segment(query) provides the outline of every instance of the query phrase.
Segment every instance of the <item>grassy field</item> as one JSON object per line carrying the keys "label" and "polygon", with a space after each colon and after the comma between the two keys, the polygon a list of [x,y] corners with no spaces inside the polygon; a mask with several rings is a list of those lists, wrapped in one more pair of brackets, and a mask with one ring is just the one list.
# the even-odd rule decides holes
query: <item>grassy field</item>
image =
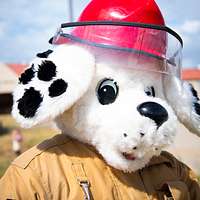
{"label": "grassy field", "polygon": [[[23,138],[22,150],[23,152],[47,138],[51,137],[54,135],[58,133],[58,131],[56,131],[47,127],[36,127],[38,128],[28,129],[20,129],[22,130]],[[12,151],[11,136],[9,133],[1,136],[0,137],[0,177],[2,176],[7,168],[11,162],[16,157]],[[10,115],[0,115],[0,121],[3,125],[5,127],[11,129],[17,127],[19,127],[18,126],[14,120]]]}

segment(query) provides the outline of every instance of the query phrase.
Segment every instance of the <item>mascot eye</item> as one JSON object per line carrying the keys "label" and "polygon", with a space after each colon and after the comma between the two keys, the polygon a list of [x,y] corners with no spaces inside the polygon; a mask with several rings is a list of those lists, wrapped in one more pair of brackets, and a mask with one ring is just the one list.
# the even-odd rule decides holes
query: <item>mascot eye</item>
{"label": "mascot eye", "polygon": [[103,105],[105,105],[110,104],[114,102],[118,94],[118,87],[116,81],[115,83],[113,79],[104,79],[103,82],[102,80],[98,86],[97,91],[97,95],[99,102]]}
{"label": "mascot eye", "polygon": [[149,87],[146,87],[144,91],[145,91],[146,95],[149,96],[155,97],[155,90],[153,86]]}

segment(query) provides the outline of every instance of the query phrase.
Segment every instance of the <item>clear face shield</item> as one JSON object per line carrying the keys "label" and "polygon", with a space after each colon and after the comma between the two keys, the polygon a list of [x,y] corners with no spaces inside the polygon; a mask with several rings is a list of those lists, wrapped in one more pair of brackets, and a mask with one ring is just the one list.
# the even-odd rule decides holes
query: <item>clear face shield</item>
{"label": "clear face shield", "polygon": [[122,68],[123,67],[136,70],[149,71],[159,73],[163,76],[164,85],[165,84],[172,79],[170,78],[180,79],[182,55],[182,50],[183,42],[179,35],[172,30],[164,26],[119,22],[98,21],[100,22],[79,22],[63,24],[52,39],[52,44],[56,45],[65,44],[72,44],[81,46],[92,52],[97,59],[106,60],[115,60],[116,63],[123,62]]}

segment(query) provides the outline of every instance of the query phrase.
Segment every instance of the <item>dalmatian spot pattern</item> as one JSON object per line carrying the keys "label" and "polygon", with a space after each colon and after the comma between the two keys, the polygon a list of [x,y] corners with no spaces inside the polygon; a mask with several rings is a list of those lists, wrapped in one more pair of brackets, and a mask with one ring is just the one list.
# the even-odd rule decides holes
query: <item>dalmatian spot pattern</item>
{"label": "dalmatian spot pattern", "polygon": [[49,96],[52,97],[56,97],[62,95],[67,89],[68,85],[67,81],[66,83],[63,79],[58,79],[56,80],[50,85],[49,90]]}
{"label": "dalmatian spot pattern", "polygon": [[54,37],[50,38],[48,42],[51,44],[53,44],[53,38]]}
{"label": "dalmatian spot pattern", "polygon": [[[56,97],[61,95],[66,91],[68,87],[68,83],[62,79],[59,79],[56,75],[56,66],[52,61],[48,60],[43,60],[41,64],[39,66],[38,64],[38,69],[36,72],[34,68],[35,67],[32,63],[32,67],[28,69],[21,75],[20,80],[19,78],[20,83],[25,84],[29,83],[35,75],[39,80],[47,82],[51,81],[54,77],[57,78],[53,82],[49,83],[46,89],[48,91],[49,95],[51,98]],[[36,115],[37,111],[40,106],[40,104],[44,101],[44,97],[41,90],[37,90],[37,88],[31,87],[29,88],[24,90],[24,93],[22,97],[18,100],[17,101],[18,105],[17,106],[20,115],[21,115],[25,118],[32,118]]]}
{"label": "dalmatian spot pattern", "polygon": [[36,56],[40,58],[48,58],[48,57],[53,51],[49,49],[49,50],[46,51],[41,53],[38,53]]}
{"label": "dalmatian spot pattern", "polygon": [[25,70],[24,73],[22,73],[19,79],[19,83],[24,84],[24,85],[27,84],[34,78],[35,74],[34,68],[34,64],[32,64],[31,68]]}
{"label": "dalmatian spot pattern", "polygon": [[46,81],[51,81],[53,78],[54,77],[56,76],[56,66],[52,61],[46,60],[41,62],[43,63],[40,65],[39,66],[38,72],[37,75],[39,80]]}
{"label": "dalmatian spot pattern", "polygon": [[36,90],[32,87],[28,88],[30,89],[26,89],[24,95],[18,101],[18,109],[20,114],[26,118],[30,118],[34,117],[40,105],[43,100],[43,98],[40,93],[40,92]]}
{"label": "dalmatian spot pattern", "polygon": [[190,84],[192,95],[197,99],[195,100],[199,101],[198,93],[197,92],[191,84]]}
{"label": "dalmatian spot pattern", "polygon": [[196,113],[196,114],[200,115],[200,104],[198,102],[200,99],[199,99],[197,91],[196,91],[192,85],[191,83],[190,85],[190,89],[192,93],[193,97],[194,97],[196,102],[193,103],[194,110]]}
{"label": "dalmatian spot pattern", "polygon": [[200,104],[198,103],[193,103],[194,108],[196,113],[199,115],[200,115]]}

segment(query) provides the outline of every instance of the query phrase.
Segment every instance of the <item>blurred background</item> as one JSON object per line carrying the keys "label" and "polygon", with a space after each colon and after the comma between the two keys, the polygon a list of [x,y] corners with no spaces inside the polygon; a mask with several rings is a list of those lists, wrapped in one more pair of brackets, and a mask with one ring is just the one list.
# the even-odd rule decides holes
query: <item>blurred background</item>
{"label": "blurred background", "polygon": [[[48,41],[54,34],[61,23],[72,21],[76,20],[82,10],[90,0],[37,0],[33,1],[23,0],[2,0],[0,3],[0,89],[0,178],[10,163],[17,155],[31,147],[37,143],[59,132],[58,130],[53,129],[50,124],[28,130],[20,129],[18,125],[13,119],[10,114],[12,103],[12,92],[18,80],[18,76],[22,73],[29,62],[38,52],[42,52],[50,48]],[[199,12],[200,0],[181,1],[183,0],[156,0],[162,11],[166,21],[167,26],[173,29],[180,34],[184,41],[183,62],[182,79],[192,82],[200,96],[200,16]],[[177,137],[173,146],[168,149],[173,152],[178,158],[186,163],[200,175],[200,139],[190,133],[181,125],[180,125]]]}

